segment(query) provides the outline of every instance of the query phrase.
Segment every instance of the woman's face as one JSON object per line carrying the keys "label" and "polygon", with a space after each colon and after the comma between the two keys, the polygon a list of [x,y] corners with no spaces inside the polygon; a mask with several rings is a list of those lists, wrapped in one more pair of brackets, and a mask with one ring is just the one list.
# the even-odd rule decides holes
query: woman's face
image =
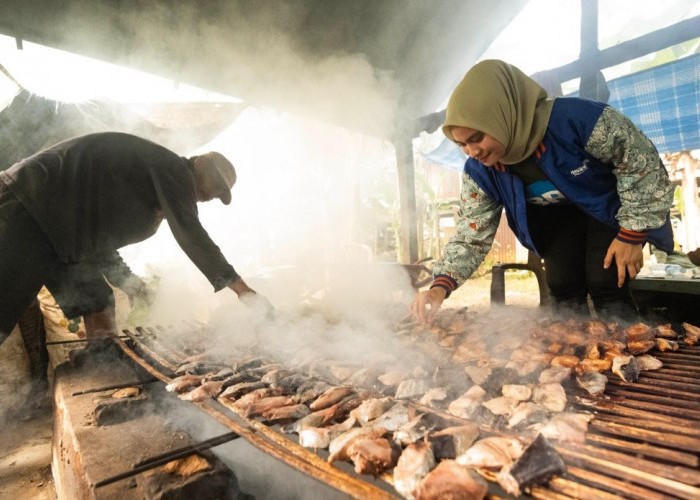
{"label": "woman's face", "polygon": [[506,152],[505,146],[491,136],[468,127],[454,126],[451,129],[452,136],[457,145],[469,156],[479,161],[487,166],[492,166],[503,158]]}

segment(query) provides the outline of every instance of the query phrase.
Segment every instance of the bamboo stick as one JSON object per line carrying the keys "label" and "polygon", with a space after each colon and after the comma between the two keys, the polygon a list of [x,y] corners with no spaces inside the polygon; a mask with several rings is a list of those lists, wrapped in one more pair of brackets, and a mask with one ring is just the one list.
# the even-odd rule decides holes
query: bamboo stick
{"label": "bamboo stick", "polygon": [[595,409],[604,412],[617,415],[637,418],[642,419],[648,419],[655,420],[684,427],[692,427],[697,425],[697,421],[659,414],[656,412],[633,408],[629,408],[618,404],[602,401],[596,401],[579,399],[577,403],[582,406]]}
{"label": "bamboo stick", "polygon": [[677,496],[669,496],[659,492],[633,484],[627,481],[621,481],[606,475],[600,474],[587,470],[572,466],[567,466],[567,474],[589,483],[598,484],[604,487],[613,488],[628,495],[632,495],[641,500],[676,500]]}
{"label": "bamboo stick", "polygon": [[627,425],[631,427],[638,427],[671,433],[681,434],[693,437],[700,438],[700,428],[694,427],[684,427],[657,421],[649,421],[641,420],[638,418],[624,417],[615,415],[600,414],[596,416],[596,420],[610,422]]}
{"label": "bamboo stick", "polygon": [[693,438],[688,436],[655,431],[626,425],[611,421],[607,422],[599,420],[594,420],[589,423],[589,426],[605,431],[632,438],[639,439],[687,451],[700,452],[700,439]]}
{"label": "bamboo stick", "polygon": [[[651,471],[641,469],[639,461],[618,452],[623,458],[616,456],[601,456],[598,452],[603,450],[595,449],[591,450],[587,447],[582,450],[569,448],[571,442],[565,446],[560,446],[555,449],[567,459],[567,464],[571,462],[583,469],[588,470],[592,469],[621,479],[646,486],[688,500],[700,498],[700,489],[682,482],[657,475]],[[649,463],[645,468],[652,469],[659,464]]]}
{"label": "bamboo stick", "polygon": [[588,433],[586,436],[587,441],[592,444],[615,448],[624,451],[646,456],[652,458],[673,462],[690,467],[696,467],[700,466],[700,460],[697,455],[693,454],[652,445],[645,442],[640,443],[598,434]]}
{"label": "bamboo stick", "polygon": [[630,468],[634,470],[634,475],[643,478],[648,476],[652,484],[662,491],[671,491],[663,489],[663,484],[673,489],[696,493],[700,499],[700,489],[695,486],[700,484],[700,470],[674,465],[669,465],[629,455],[619,452],[596,447],[590,445],[567,442],[555,447],[560,454],[582,459],[587,463],[608,463],[611,471],[619,470],[617,466]]}
{"label": "bamboo stick", "polygon": [[[129,339],[145,353],[148,357],[152,359],[161,366],[170,372],[170,374],[174,374],[177,369],[177,364],[173,363],[169,360],[165,359],[148,346],[143,343],[140,338],[136,337],[130,330],[124,329],[123,331]],[[127,346],[123,342],[119,341],[122,346]]]}
{"label": "bamboo stick", "polygon": [[660,395],[651,394],[643,392],[631,391],[616,387],[606,388],[606,392],[609,396],[635,399],[659,403],[662,404],[670,404],[682,408],[686,408],[700,410],[700,401],[691,401]]}

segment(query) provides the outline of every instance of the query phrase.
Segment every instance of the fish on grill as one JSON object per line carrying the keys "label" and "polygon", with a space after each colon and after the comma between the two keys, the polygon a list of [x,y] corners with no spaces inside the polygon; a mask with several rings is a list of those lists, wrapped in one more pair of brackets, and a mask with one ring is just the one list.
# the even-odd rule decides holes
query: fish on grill
{"label": "fish on grill", "polygon": [[411,418],[404,424],[394,431],[393,440],[398,444],[405,446],[423,439],[430,433],[439,426],[443,426],[446,422],[441,418],[434,414],[430,413],[422,413]]}
{"label": "fish on grill", "polygon": [[381,473],[395,466],[400,453],[400,448],[385,437],[368,437],[357,439],[351,442],[347,450],[348,459],[353,463],[355,472],[359,474],[370,474],[376,477]]}
{"label": "fish on grill", "polygon": [[565,409],[567,402],[566,392],[560,383],[546,383],[534,387],[532,397],[532,401],[545,407],[552,412],[560,412]]}
{"label": "fish on grill", "polygon": [[657,348],[661,351],[676,351],[679,349],[679,345],[677,341],[666,338],[660,337],[655,338],[655,344]]}
{"label": "fish on grill", "polygon": [[285,406],[275,407],[263,412],[262,416],[264,420],[270,423],[276,423],[287,422],[300,419],[306,416],[310,413],[309,407],[303,404],[294,404]]}
{"label": "fish on grill", "polygon": [[651,370],[655,370],[659,369],[663,367],[663,363],[657,358],[653,356],[648,354],[644,354],[636,357],[640,370],[644,371]]}
{"label": "fish on grill", "polygon": [[321,395],[333,387],[327,382],[314,379],[309,379],[296,388],[296,393],[298,394],[300,402],[307,404],[309,404],[315,400]]}
{"label": "fish on grill", "polygon": [[628,356],[617,356],[613,359],[612,368],[612,372],[620,377],[624,382],[634,382],[639,378],[640,367],[636,357],[630,355]]}
{"label": "fish on grill", "polygon": [[280,389],[276,389],[269,387],[266,387],[254,390],[242,396],[233,403],[233,407],[239,409],[243,409],[260,400],[265,398],[282,395],[282,391]]}
{"label": "fish on grill", "polygon": [[279,388],[286,394],[296,393],[298,389],[308,382],[310,378],[304,374],[295,373],[286,377],[282,378],[275,382],[270,384],[270,387],[275,388]]}
{"label": "fish on grill", "polygon": [[551,366],[544,370],[539,374],[538,381],[540,384],[553,383],[559,383],[570,378],[572,371],[572,367],[562,366]]}
{"label": "fish on grill", "polygon": [[210,382],[205,382],[191,391],[179,395],[179,399],[190,401],[201,401],[215,397],[222,391],[223,381],[208,381]]}
{"label": "fish on grill", "polygon": [[500,468],[504,466],[512,464],[514,460],[518,459],[524,451],[523,446],[519,439],[513,437],[491,436],[479,440],[463,453],[456,457],[456,462],[461,465],[474,468]]}
{"label": "fish on grill", "polygon": [[546,483],[553,477],[566,472],[566,466],[562,458],[542,434],[538,434],[537,438],[527,447],[520,458],[511,466],[506,466],[497,474],[497,482],[509,493],[517,497],[524,491],[533,485]]}
{"label": "fish on grill", "polygon": [[258,389],[263,389],[267,387],[266,384],[261,381],[257,381],[253,382],[242,382],[231,385],[222,392],[219,397],[222,398],[227,398],[231,400],[237,400],[242,396],[251,392]]}
{"label": "fish on grill", "polygon": [[187,391],[187,390],[199,385],[202,381],[205,375],[186,374],[188,375],[182,375],[171,380],[165,387],[166,391],[170,392],[174,392],[181,393]]}
{"label": "fish on grill", "polygon": [[694,345],[700,342],[700,327],[691,324],[683,321],[682,326],[684,330],[685,334],[684,339],[686,343],[690,345]]}
{"label": "fish on grill", "polygon": [[384,397],[382,398],[370,398],[365,400],[356,408],[349,413],[356,418],[361,425],[365,425],[370,421],[375,419],[391,408],[396,403],[391,397]]}
{"label": "fish on grill", "polygon": [[502,386],[502,392],[503,396],[513,401],[525,401],[529,400],[532,396],[534,390],[529,385],[515,384],[507,384]]}
{"label": "fish on grill", "polygon": [[393,432],[397,430],[407,423],[410,419],[409,413],[410,409],[408,405],[404,403],[396,403],[387,411],[376,418],[366,423],[365,426],[380,427],[388,431]]}
{"label": "fish on grill", "polygon": [[337,387],[332,387],[328,389],[310,404],[309,408],[313,411],[324,409],[337,403],[347,396],[354,392],[354,388],[351,386],[341,386]]}
{"label": "fish on grill", "polygon": [[[329,447],[331,441],[345,432],[353,428],[356,423],[355,417],[350,417],[343,422],[331,425],[320,427],[304,424],[298,427],[296,431],[299,436],[299,444],[304,447],[316,449],[324,449]],[[304,421],[306,417],[299,420]]]}
{"label": "fish on grill", "polygon": [[277,368],[269,371],[262,376],[260,380],[266,384],[271,384],[275,383],[288,376],[289,376],[295,373],[292,370],[284,368]]}
{"label": "fish on grill", "polygon": [[581,374],[591,372],[596,372],[601,373],[610,370],[612,363],[610,359],[605,358],[599,359],[601,358],[592,359],[594,358],[586,358],[581,361],[574,369],[577,374]]}
{"label": "fish on grill", "polygon": [[430,434],[428,438],[433,448],[433,453],[436,459],[454,459],[468,450],[478,438],[480,434],[479,426],[476,423],[470,422],[459,426],[451,426]]}
{"label": "fish on grill", "polygon": [[283,395],[279,396],[272,396],[260,399],[257,401],[244,408],[244,417],[249,418],[260,416],[273,409],[285,406],[293,405],[297,404],[297,399],[293,396],[286,396]]}
{"label": "fish on grill", "polygon": [[607,377],[601,373],[594,371],[585,373],[576,377],[576,381],[578,385],[589,393],[590,395],[595,396],[603,393],[608,381]]}
{"label": "fish on grill", "polygon": [[401,454],[393,471],[393,483],[396,490],[407,499],[414,499],[413,492],[417,487],[421,480],[436,466],[436,462],[431,443],[424,441],[408,444]]}
{"label": "fish on grill", "polygon": [[459,417],[468,419],[472,417],[483,402],[486,391],[480,386],[474,386],[467,391],[448,405],[447,411],[451,414]]}
{"label": "fish on grill", "polygon": [[438,500],[451,499],[460,500],[464,499],[475,500],[481,500],[486,497],[488,486],[485,480],[475,472],[464,467],[453,460],[443,460],[430,472],[426,475],[413,492],[413,499],[418,500]]}
{"label": "fish on grill", "polygon": [[430,387],[430,383],[424,379],[411,378],[401,381],[398,386],[394,397],[397,399],[408,399],[423,396]]}
{"label": "fish on grill", "polygon": [[449,394],[449,389],[446,387],[433,387],[435,388],[428,389],[421,397],[419,401],[420,405],[436,408],[439,404],[444,402],[448,398]]}
{"label": "fish on grill", "polygon": [[204,375],[203,381],[214,381],[223,380],[230,377],[234,375],[234,371],[229,367],[225,367],[215,372],[209,373]]}
{"label": "fish on grill", "polygon": [[657,325],[656,330],[656,337],[666,338],[671,339],[677,339],[678,335],[675,330],[672,329],[670,323],[666,323],[668,324]]}
{"label": "fish on grill", "polygon": [[513,412],[508,420],[507,427],[510,429],[522,428],[534,424],[540,423],[546,420],[549,416],[549,410],[542,405],[531,401],[525,401],[527,402],[522,402],[515,407]]}
{"label": "fish on grill", "polygon": [[473,382],[478,385],[482,384],[488,379],[492,372],[492,368],[489,366],[485,366],[469,365],[464,368],[464,370]]}
{"label": "fish on grill", "polygon": [[381,437],[388,432],[386,429],[377,426],[375,427],[362,427],[349,429],[336,437],[330,442],[328,447],[330,454],[328,458],[328,463],[333,463],[337,461],[348,461],[348,450],[350,446],[355,440],[360,439],[374,438]]}
{"label": "fish on grill", "polygon": [[517,404],[517,401],[507,397],[502,396],[495,398],[491,399],[482,403],[489,411],[495,415],[502,415],[507,417],[511,416],[514,410],[514,403]]}
{"label": "fish on grill", "polygon": [[560,413],[551,418],[546,424],[541,427],[539,432],[546,438],[564,442],[585,443],[585,437],[592,415],[585,413]]}

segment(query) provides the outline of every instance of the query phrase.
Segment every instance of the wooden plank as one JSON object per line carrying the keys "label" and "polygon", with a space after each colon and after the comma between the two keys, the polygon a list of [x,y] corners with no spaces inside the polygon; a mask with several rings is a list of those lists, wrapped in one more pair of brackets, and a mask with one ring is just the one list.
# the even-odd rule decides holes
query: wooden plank
{"label": "wooden plank", "polygon": [[642,373],[644,374],[638,379],[641,381],[651,381],[652,384],[654,380],[663,380],[672,381],[690,384],[693,384],[700,388],[700,378],[695,377],[691,377],[665,372],[655,372],[650,371]]}
{"label": "wooden plank", "polygon": [[639,384],[652,385],[656,387],[658,393],[662,393],[666,392],[665,389],[683,390],[687,392],[698,394],[700,387],[697,383],[689,383],[670,381],[658,379],[651,379],[644,376],[641,376],[635,384]]}
{"label": "wooden plank", "polygon": [[577,445],[573,443],[566,443],[556,447],[557,451],[564,457],[566,462],[587,470],[593,470],[641,485],[685,499],[700,499],[700,489],[690,484],[658,474],[660,473],[670,473],[671,477],[679,477],[674,471],[677,467],[667,467],[662,464],[643,460],[620,453],[612,452],[585,445]]}
{"label": "wooden plank", "polygon": [[684,376],[689,377],[693,377],[700,382],[700,370],[688,370],[680,368],[676,368],[664,366],[664,367],[657,370],[644,372],[645,374],[654,373],[667,373],[673,375]]}
{"label": "wooden plank", "polygon": [[615,401],[615,404],[621,407],[635,408],[655,412],[666,415],[700,421],[700,410],[695,410],[688,408],[673,406],[669,404],[663,404],[627,398]]}
{"label": "wooden plank", "polygon": [[605,435],[594,434],[589,432],[586,436],[586,440],[593,445],[599,445],[612,448],[616,448],[619,450],[645,456],[650,458],[673,462],[690,467],[696,467],[700,466],[700,458],[694,454],[653,445],[646,442],[639,443],[639,442],[615,438]]}
{"label": "wooden plank", "polygon": [[698,426],[698,423],[694,420],[690,420],[672,416],[658,414],[656,412],[633,408],[629,408],[615,403],[600,401],[578,399],[577,404],[581,406],[612,414],[623,416],[638,418],[655,420],[679,426],[688,427]]}
{"label": "wooden plank", "polygon": [[619,494],[615,494],[586,485],[558,477],[554,477],[548,482],[548,487],[553,491],[568,495],[579,500],[620,500]]}
{"label": "wooden plank", "polygon": [[600,414],[596,416],[596,420],[613,422],[630,426],[662,431],[669,433],[675,433],[700,438],[700,428],[696,427],[680,427],[676,425],[657,421],[647,421],[629,417],[623,417],[615,415]]}
{"label": "wooden plank", "polygon": [[627,481],[622,481],[609,476],[572,466],[567,466],[567,474],[585,482],[599,485],[610,489],[614,489],[620,492],[624,492],[626,497],[631,496],[640,500],[676,500],[677,496],[669,496],[659,492],[633,484]]}
{"label": "wooden plank", "polygon": [[697,401],[698,397],[697,393],[667,388],[662,391],[657,387],[649,384],[635,383],[629,383],[618,379],[608,378],[608,385],[622,387],[633,390],[644,391],[650,392],[654,394],[658,394],[663,393],[663,394],[688,399],[693,401]]}
{"label": "wooden plank", "polygon": [[678,407],[700,410],[700,401],[692,401],[669,397],[662,395],[651,394],[643,392],[631,391],[615,387],[606,388],[606,394],[614,398],[618,397],[635,399],[663,404],[672,404]]}
{"label": "wooden plank", "polygon": [[682,435],[666,432],[662,432],[631,426],[610,421],[604,421],[595,419],[589,423],[589,426],[604,431],[663,445],[687,451],[697,452],[700,453],[700,439]]}

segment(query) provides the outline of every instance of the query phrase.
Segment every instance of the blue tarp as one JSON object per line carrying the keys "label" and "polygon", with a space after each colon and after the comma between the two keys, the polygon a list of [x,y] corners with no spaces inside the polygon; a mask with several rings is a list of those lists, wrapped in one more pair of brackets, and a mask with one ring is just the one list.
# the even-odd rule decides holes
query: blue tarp
{"label": "blue tarp", "polygon": [[652,140],[660,153],[670,153],[696,149],[700,149],[700,53],[608,82],[610,93],[609,104],[624,113]]}
{"label": "blue tarp", "polygon": [[442,166],[448,169],[460,171],[463,170],[467,157],[465,153],[453,142],[445,137],[436,149],[428,153],[423,155],[428,161]]}
{"label": "blue tarp", "polygon": [[[660,153],[668,153],[700,149],[700,53],[691,56],[607,82],[610,93],[609,104],[624,113],[652,140]],[[445,138],[436,149],[424,155],[426,159],[449,169],[462,170],[466,158],[463,152],[451,141]]]}

